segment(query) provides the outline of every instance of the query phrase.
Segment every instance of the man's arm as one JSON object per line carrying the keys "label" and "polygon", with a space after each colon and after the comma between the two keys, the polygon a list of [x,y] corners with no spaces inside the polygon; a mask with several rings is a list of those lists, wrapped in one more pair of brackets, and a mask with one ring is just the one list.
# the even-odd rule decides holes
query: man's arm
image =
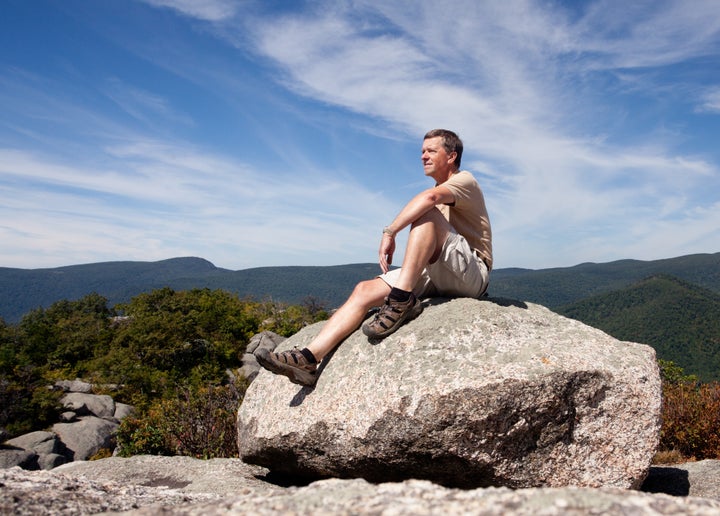
{"label": "man's arm", "polygon": [[411,224],[437,205],[446,204],[451,204],[456,201],[453,194],[446,186],[439,185],[422,192],[409,201],[393,221],[393,222],[384,229],[379,251],[380,259],[380,265],[383,272],[387,272],[392,263],[392,259],[395,249],[395,235]]}

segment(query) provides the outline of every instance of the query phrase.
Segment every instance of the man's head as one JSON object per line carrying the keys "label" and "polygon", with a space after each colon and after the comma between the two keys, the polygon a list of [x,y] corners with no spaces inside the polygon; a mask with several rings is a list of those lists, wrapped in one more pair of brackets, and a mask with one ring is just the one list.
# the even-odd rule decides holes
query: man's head
{"label": "man's head", "polygon": [[434,129],[427,132],[423,139],[425,140],[433,138],[442,138],[442,145],[449,157],[455,152],[455,158],[453,162],[456,170],[459,170],[463,151],[463,143],[456,133],[445,129]]}

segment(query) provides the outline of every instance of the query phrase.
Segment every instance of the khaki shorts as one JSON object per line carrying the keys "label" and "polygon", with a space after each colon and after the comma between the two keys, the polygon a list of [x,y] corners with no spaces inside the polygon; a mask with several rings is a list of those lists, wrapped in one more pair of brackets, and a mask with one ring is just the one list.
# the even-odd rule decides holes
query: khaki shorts
{"label": "khaki shorts", "polygon": [[[440,256],[437,261],[429,265],[422,271],[421,276],[413,289],[416,296],[421,297],[468,297],[477,298],[482,296],[487,289],[489,282],[489,271],[483,260],[472,250],[464,237],[456,232],[450,232],[444,244]],[[399,279],[401,269],[394,269],[378,277],[392,287],[396,284]]]}

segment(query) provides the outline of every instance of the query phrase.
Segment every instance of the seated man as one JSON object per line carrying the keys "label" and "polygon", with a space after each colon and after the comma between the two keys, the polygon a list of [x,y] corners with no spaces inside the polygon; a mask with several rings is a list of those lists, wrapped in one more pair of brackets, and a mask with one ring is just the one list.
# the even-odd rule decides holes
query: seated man
{"label": "seated man", "polygon": [[[405,322],[417,317],[423,309],[420,299],[433,296],[458,297],[481,297],[487,289],[492,262],[491,228],[482,191],[471,173],[459,170],[463,148],[462,142],[456,134],[448,130],[436,129],[427,133],[424,138],[421,157],[425,174],[435,180],[435,186],[416,195],[383,230],[379,251],[379,261],[383,274],[373,279],[360,282],[347,300],[326,323],[317,336],[306,348],[275,353],[264,350],[257,351],[256,358],[263,367],[274,373],[287,376],[294,384],[313,386],[317,379],[317,364],[332,350],[359,327],[371,308],[382,305],[379,311],[362,326],[363,333],[373,339],[384,338],[395,331]],[[401,269],[390,270],[395,248],[395,236],[408,225],[410,231]]]}

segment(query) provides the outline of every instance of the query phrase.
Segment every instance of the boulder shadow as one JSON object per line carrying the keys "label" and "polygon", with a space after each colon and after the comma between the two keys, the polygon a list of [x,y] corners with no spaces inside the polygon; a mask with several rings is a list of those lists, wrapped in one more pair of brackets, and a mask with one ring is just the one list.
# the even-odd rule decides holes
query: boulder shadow
{"label": "boulder shadow", "polygon": [[689,472],[683,469],[674,467],[663,467],[655,466],[650,468],[649,474],[641,486],[640,491],[651,493],[660,493],[675,496],[688,496],[690,491]]}
{"label": "boulder shadow", "polygon": [[528,306],[525,302],[513,299],[508,298],[496,297],[492,297],[486,296],[479,299],[483,301],[491,302],[497,305],[504,307],[508,307],[512,306],[524,309],[528,309]]}
{"label": "boulder shadow", "polygon": [[285,488],[298,487],[304,487],[319,479],[314,477],[310,477],[306,478],[301,476],[271,470],[267,473],[263,475],[253,475],[257,479],[276,486]]}
{"label": "boulder shadow", "polygon": [[[528,309],[528,305],[524,302],[515,299],[499,297],[492,297],[486,294],[476,299],[485,302],[490,302],[500,306],[507,307],[512,306],[524,309]],[[423,304],[425,307],[430,306],[437,306],[451,301],[457,298],[441,297],[434,297],[430,298],[423,299]]]}

